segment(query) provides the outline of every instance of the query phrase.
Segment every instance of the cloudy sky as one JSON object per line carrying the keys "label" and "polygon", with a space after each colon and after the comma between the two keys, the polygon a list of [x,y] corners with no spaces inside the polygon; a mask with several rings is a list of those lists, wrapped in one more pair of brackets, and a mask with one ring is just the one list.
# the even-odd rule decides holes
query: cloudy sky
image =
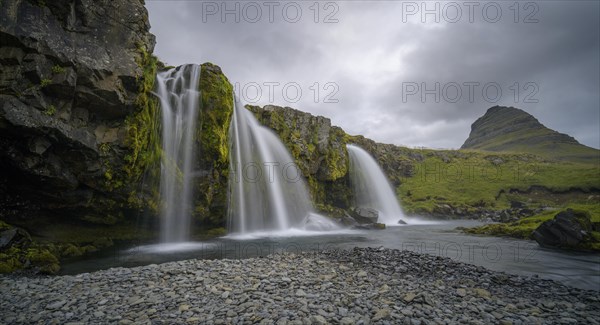
{"label": "cloudy sky", "polygon": [[596,148],[600,148],[600,6],[598,1],[554,1],[520,2],[516,5],[511,1],[481,2],[435,2],[387,1],[265,1],[190,1],[146,0],[152,29],[157,38],[155,54],[169,65],[212,62],[220,66],[236,88],[238,95],[244,103],[288,106],[327,117],[351,134],[361,134],[380,142],[436,148],[459,148],[468,136],[471,123],[493,105],[515,106],[529,112],[548,127],[573,136],[582,143]]}

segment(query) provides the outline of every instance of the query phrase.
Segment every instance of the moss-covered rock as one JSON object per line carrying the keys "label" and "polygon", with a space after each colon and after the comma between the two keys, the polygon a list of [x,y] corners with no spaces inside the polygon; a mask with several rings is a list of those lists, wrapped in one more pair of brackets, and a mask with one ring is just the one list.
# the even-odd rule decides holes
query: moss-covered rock
{"label": "moss-covered rock", "polygon": [[[274,130],[290,152],[296,164],[305,178],[311,195],[318,209],[323,212],[332,212],[339,208],[349,208],[351,199],[348,184],[348,175],[349,161],[346,146],[347,135],[340,127],[331,126],[330,119],[320,116],[316,116],[287,107],[269,105],[264,107],[252,106],[246,106],[257,118],[262,124]],[[335,215],[340,216],[338,211]]]}
{"label": "moss-covered rock", "polygon": [[222,227],[226,224],[227,194],[227,186],[229,171],[229,127],[233,112],[234,99],[232,86],[219,67],[211,63],[204,63],[201,67],[201,74],[200,78],[201,110],[199,116],[199,125],[197,137],[199,151],[198,162],[201,173],[195,184],[194,218],[201,227]]}

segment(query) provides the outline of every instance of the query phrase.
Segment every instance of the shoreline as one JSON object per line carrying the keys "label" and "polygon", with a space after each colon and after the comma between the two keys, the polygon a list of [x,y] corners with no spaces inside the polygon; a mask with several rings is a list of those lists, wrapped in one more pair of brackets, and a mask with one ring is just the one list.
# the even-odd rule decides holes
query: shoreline
{"label": "shoreline", "polygon": [[564,323],[579,322],[597,324],[600,317],[600,302],[595,291],[576,289],[551,280],[507,274],[441,257],[383,248],[355,248],[351,250],[340,250],[295,254],[276,254],[265,257],[237,260],[188,260],[128,268],[115,268],[71,276],[32,277],[14,276],[0,276],[0,311],[6,323],[148,323],[233,324],[240,323],[315,324],[338,323],[342,324],[447,323],[465,322],[507,324]]}

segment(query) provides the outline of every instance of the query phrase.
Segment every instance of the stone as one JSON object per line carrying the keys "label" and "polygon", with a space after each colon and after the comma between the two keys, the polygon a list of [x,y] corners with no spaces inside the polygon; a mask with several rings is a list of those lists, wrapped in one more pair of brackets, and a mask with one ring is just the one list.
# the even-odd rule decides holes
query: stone
{"label": "stone", "polygon": [[357,322],[353,319],[348,317],[344,317],[340,320],[340,324],[345,325],[352,325],[356,323]]}
{"label": "stone", "polygon": [[555,215],[554,219],[543,222],[533,233],[532,236],[540,246],[546,247],[563,248],[578,248],[589,242],[594,240],[591,235],[592,225],[589,214],[583,212],[575,211],[570,208]]}
{"label": "stone", "polygon": [[24,245],[30,242],[31,238],[28,233],[24,230],[20,228],[10,228],[12,229],[5,230],[0,232],[0,250],[4,250],[9,248],[13,246],[19,246]]}
{"label": "stone", "polygon": [[328,323],[324,317],[320,315],[314,315],[310,317],[310,321],[314,324],[328,324]]}
{"label": "stone", "polygon": [[372,321],[378,321],[380,320],[389,318],[391,314],[391,310],[386,308],[382,309],[379,309],[375,314],[372,319]]}
{"label": "stone", "polygon": [[353,210],[354,216],[353,214],[353,218],[359,223],[362,224],[376,224],[379,218],[379,213],[380,212],[375,209],[366,207],[358,207]]}
{"label": "stone", "polygon": [[490,292],[488,290],[480,288],[474,288],[473,290],[474,294],[478,296],[478,297],[485,298],[490,298],[491,296]]}
{"label": "stone", "polygon": [[462,288],[460,288],[456,290],[456,294],[461,297],[465,297],[467,294],[466,290]]}
{"label": "stone", "polygon": [[412,302],[415,299],[416,295],[416,294],[412,292],[409,292],[404,295],[403,300],[408,303]]}
{"label": "stone", "polygon": [[65,300],[60,300],[53,303],[47,305],[46,308],[47,309],[51,310],[55,310],[60,308],[65,305],[67,301]]}

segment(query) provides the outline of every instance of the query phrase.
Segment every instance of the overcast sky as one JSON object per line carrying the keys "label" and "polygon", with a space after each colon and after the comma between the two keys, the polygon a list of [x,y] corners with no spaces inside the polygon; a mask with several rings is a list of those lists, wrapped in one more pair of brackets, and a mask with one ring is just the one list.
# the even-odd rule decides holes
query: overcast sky
{"label": "overcast sky", "polygon": [[157,40],[155,55],[170,65],[211,62],[220,66],[231,82],[238,85],[238,95],[244,103],[287,106],[327,117],[350,134],[361,134],[380,142],[437,148],[459,148],[469,135],[470,125],[490,107],[496,105],[514,106],[527,111],[548,127],[573,136],[582,143],[596,148],[600,148],[600,6],[598,1],[559,1],[519,2],[516,7],[513,1],[479,2],[427,2],[424,8],[419,1],[343,1],[331,2],[299,1],[275,2],[229,1],[224,5],[219,1],[192,1],[146,0],[153,32]]}

